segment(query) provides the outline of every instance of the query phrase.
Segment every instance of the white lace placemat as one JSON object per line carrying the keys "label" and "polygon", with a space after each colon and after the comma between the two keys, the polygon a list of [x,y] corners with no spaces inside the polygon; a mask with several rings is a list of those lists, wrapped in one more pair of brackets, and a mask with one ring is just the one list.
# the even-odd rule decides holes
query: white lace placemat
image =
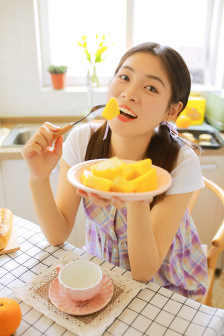
{"label": "white lace placemat", "polygon": [[56,265],[61,264],[65,265],[69,262],[82,259],[79,255],[75,254],[73,250],[69,250],[64,254],[61,257],[56,263],[36,277],[31,281],[20,287],[11,288],[15,295],[26,303],[42,313],[70,331],[78,334],[79,335],[85,335],[98,336],[102,335],[105,330],[123,310],[137,294],[142,289],[146,287],[146,285],[119,275],[103,267],[101,267],[103,271],[112,281],[114,288],[114,292],[111,300],[107,306],[92,314],[81,316],[75,316],[62,312],[51,303],[48,295],[49,287],[52,282],[57,276],[56,269]]}

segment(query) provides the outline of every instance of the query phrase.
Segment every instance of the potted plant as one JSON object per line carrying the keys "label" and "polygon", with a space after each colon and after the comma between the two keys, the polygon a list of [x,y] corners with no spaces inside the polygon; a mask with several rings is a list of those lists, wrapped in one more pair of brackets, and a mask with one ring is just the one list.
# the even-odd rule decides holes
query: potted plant
{"label": "potted plant", "polygon": [[53,88],[57,90],[61,90],[65,88],[67,84],[66,82],[66,78],[67,68],[69,67],[62,65],[60,66],[50,65],[48,69],[48,70],[51,75],[52,82]]}

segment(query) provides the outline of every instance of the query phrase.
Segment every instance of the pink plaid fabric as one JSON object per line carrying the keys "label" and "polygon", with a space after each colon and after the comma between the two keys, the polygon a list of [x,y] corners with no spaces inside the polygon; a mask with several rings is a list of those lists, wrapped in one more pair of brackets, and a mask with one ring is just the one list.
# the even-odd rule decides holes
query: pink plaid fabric
{"label": "pink plaid fabric", "polygon": [[[187,209],[178,230],[174,238],[170,248],[160,268],[151,281],[159,285],[185,296],[195,300],[206,293],[207,273],[207,260],[201,245],[198,234],[188,210]],[[84,200],[84,210],[87,216],[86,245],[86,251],[115,265],[130,270],[130,266],[128,254],[127,241],[127,211],[126,207],[118,210],[111,205],[104,208],[96,206],[93,202]]]}

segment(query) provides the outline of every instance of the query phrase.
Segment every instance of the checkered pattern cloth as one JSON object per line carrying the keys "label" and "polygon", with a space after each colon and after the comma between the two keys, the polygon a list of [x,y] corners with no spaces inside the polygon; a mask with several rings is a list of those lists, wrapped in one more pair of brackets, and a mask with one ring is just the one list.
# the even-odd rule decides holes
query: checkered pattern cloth
{"label": "checkered pattern cloth", "polygon": [[[179,228],[175,236],[168,252],[160,268],[151,281],[159,285],[167,288],[186,297],[196,300],[206,292],[207,274],[207,260],[205,255],[195,226],[187,208]],[[86,249],[89,253],[127,270],[130,270],[130,266],[128,254],[127,239],[127,211],[126,207],[118,210],[111,205],[103,208],[96,205],[90,200],[86,201],[84,198],[84,210],[87,217],[86,244]]]}

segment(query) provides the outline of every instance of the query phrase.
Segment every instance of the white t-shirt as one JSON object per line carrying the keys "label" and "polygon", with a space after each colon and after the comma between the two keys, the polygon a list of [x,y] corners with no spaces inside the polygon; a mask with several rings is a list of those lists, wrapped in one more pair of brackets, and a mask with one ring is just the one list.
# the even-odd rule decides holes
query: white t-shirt
{"label": "white t-shirt", "polygon": [[[204,187],[204,183],[202,177],[202,173],[200,167],[200,163],[198,157],[191,147],[184,145],[180,150],[175,168],[171,173],[172,179],[172,185],[165,194],[177,194],[191,192],[200,189]],[[99,128],[101,124],[91,124],[87,123],[78,126],[73,129],[70,133],[64,143],[63,150],[63,158],[70,167],[84,161],[85,157],[86,150],[91,136],[91,127]]]}

